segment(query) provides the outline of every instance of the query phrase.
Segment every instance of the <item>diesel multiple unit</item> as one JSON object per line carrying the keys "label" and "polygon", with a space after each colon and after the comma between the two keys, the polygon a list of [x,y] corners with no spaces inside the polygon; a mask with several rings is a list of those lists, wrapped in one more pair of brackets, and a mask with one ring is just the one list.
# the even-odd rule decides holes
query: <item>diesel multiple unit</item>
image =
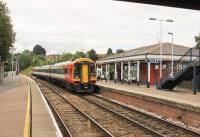
{"label": "diesel multiple unit", "polygon": [[78,58],[80,59],[75,59],[77,60],[63,62],[52,65],[50,65],[39,67],[35,67],[33,70],[33,71],[32,75],[39,78],[43,78],[44,79],[52,82],[57,83],[71,90],[78,92],[83,92],[92,91],[94,92],[98,90],[98,86],[96,85],[95,84],[97,79],[96,76],[96,65],[94,61],[90,59],[86,58]]}

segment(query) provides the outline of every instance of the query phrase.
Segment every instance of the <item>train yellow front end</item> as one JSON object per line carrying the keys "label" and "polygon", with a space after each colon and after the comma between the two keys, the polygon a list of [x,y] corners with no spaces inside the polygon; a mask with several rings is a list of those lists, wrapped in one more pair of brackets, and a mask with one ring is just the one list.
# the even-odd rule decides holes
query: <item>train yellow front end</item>
{"label": "train yellow front end", "polygon": [[80,58],[73,61],[73,67],[74,73],[73,77],[74,87],[77,92],[85,92],[85,90],[90,91],[97,91],[98,89],[98,88],[95,83],[96,83],[97,78],[96,77],[96,67],[95,62],[90,59],[86,58]]}

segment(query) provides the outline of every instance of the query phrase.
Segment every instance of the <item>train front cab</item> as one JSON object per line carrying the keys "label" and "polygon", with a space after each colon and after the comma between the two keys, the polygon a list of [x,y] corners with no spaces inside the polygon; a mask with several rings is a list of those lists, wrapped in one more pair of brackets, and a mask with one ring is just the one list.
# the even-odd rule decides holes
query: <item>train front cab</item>
{"label": "train front cab", "polygon": [[77,92],[85,92],[86,90],[90,92],[99,92],[99,89],[97,85],[95,84],[97,79],[96,78],[95,62],[89,59],[80,59],[80,61],[75,61],[74,64],[74,81]]}

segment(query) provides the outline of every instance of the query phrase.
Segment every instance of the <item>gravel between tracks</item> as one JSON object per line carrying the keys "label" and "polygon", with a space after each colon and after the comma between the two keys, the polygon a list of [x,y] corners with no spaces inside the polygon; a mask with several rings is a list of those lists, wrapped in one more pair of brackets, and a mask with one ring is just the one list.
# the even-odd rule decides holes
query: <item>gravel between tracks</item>
{"label": "gravel between tracks", "polygon": [[137,113],[137,111],[134,111],[126,108],[121,105],[102,99],[97,96],[86,96],[86,98],[90,99],[103,105],[125,116],[138,122],[139,123],[141,123],[162,134],[170,137],[190,137],[194,136],[190,134],[174,127],[167,123],[163,122],[162,121],[152,117],[150,117],[141,113]]}
{"label": "gravel between tracks", "polygon": [[151,136],[147,133],[145,132],[138,128],[139,127],[134,126],[125,120],[123,120],[117,116],[109,112],[108,112],[101,108],[83,99],[78,96],[70,95],[67,93],[63,93],[64,97],[72,103],[76,105],[78,107],[83,111],[89,115],[94,119],[101,125],[105,128],[116,137],[132,137]]}
{"label": "gravel between tracks", "polygon": [[65,123],[68,128],[74,137],[105,137],[106,135],[98,128],[91,123],[91,121],[84,116],[82,115],[74,108],[63,99],[55,93],[51,91],[47,88],[42,87],[41,84],[38,83],[38,84],[42,91],[56,109],[62,119]]}

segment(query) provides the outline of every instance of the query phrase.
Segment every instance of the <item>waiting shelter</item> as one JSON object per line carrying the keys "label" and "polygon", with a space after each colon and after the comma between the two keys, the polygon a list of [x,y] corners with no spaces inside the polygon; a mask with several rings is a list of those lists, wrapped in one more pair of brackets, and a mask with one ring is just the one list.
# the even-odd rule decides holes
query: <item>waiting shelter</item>
{"label": "waiting shelter", "polygon": [[[167,43],[162,43],[162,56],[160,54],[160,43],[159,43],[148,46],[146,46],[126,51],[122,53],[116,54],[99,59],[96,63],[97,63],[97,70],[102,73],[96,73],[100,76],[100,75],[104,75],[104,78],[108,80],[112,80],[116,83],[121,82],[126,82],[129,84],[133,83],[142,84],[147,84],[147,88],[151,85],[153,85],[158,86],[161,80],[160,79],[160,73],[163,79],[174,73],[177,69],[177,65],[180,61],[184,62],[188,62],[189,61],[197,56],[198,56],[198,50],[194,48],[191,50],[190,55],[185,56],[191,48],[184,46],[175,44]],[[161,71],[160,69],[160,63],[162,57],[162,69]],[[180,60],[183,58],[184,56],[184,60]]]}

